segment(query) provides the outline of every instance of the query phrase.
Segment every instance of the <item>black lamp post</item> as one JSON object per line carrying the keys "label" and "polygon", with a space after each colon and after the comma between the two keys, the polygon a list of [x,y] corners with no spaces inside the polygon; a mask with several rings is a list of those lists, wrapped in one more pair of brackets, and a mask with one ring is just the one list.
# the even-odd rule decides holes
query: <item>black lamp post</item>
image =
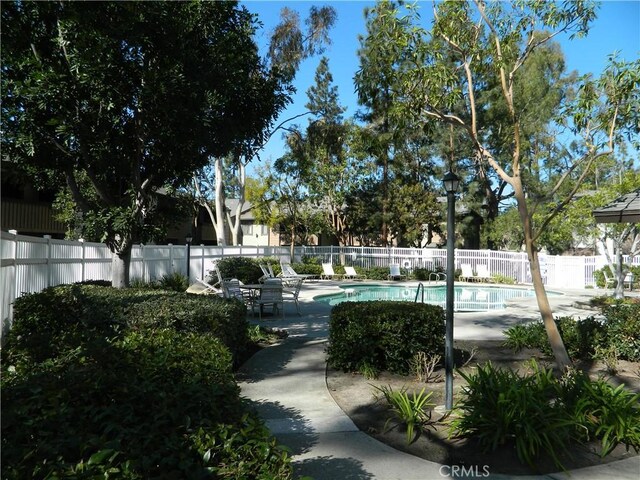
{"label": "black lamp post", "polygon": [[455,261],[454,257],[455,237],[455,197],[459,184],[459,179],[451,170],[445,174],[443,181],[444,188],[447,194],[447,206],[448,210],[447,219],[447,263],[446,296],[445,363],[445,410],[451,410],[453,405],[453,370],[454,366],[453,331],[454,291]]}
{"label": "black lamp post", "polygon": [[190,282],[190,250],[192,239],[192,237],[193,236],[189,235],[185,237],[186,243],[186,275],[189,282]]}

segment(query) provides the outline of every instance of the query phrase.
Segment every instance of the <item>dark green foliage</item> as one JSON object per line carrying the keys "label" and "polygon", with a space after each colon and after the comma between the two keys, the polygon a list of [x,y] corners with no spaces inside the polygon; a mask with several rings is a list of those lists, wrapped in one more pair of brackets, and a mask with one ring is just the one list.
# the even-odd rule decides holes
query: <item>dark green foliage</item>
{"label": "dark green foliage", "polygon": [[178,292],[185,292],[189,287],[189,279],[185,276],[179,273],[175,272],[172,274],[167,274],[162,276],[157,282],[158,287],[165,290],[170,290]]}
{"label": "dark green foliage", "polygon": [[640,395],[627,390],[623,384],[615,387],[602,380],[592,382],[584,375],[577,375],[567,380],[563,399],[577,423],[585,428],[581,431],[586,440],[593,439],[601,439],[601,457],[607,456],[619,443],[634,448],[637,453],[640,449]]}
{"label": "dark green foliage", "polygon": [[[243,257],[226,257],[218,261],[218,267],[223,278],[236,278],[240,281],[246,284],[258,283],[258,281],[263,274],[259,266],[260,263],[268,263],[258,259]],[[272,264],[272,267],[279,265],[280,264]]]}
{"label": "dark green foliage", "polygon": [[434,272],[433,271],[429,269],[423,268],[415,268],[412,273],[413,278],[416,280],[424,281],[429,280],[429,275]]}
{"label": "dark green foliage", "polygon": [[316,275],[320,276],[323,272],[321,265],[317,264],[309,263],[296,263],[291,266],[298,274],[303,275]]}
{"label": "dark green foliage", "polygon": [[[555,320],[570,357],[587,359],[593,357],[598,350],[616,352],[617,358],[632,361],[640,361],[640,304],[619,304],[607,306],[602,310],[607,320],[601,321],[591,317],[575,320],[570,317],[561,317]],[[505,344],[517,351],[523,348],[536,348],[547,354],[551,355],[551,350],[543,323],[539,321],[509,328],[505,333],[507,337]]]}
{"label": "dark green foliage", "polygon": [[3,478],[156,478],[290,478],[291,472],[288,456],[272,439],[260,421],[246,414],[232,370],[233,356],[224,343],[234,343],[234,350],[242,349],[247,338],[246,309],[239,302],[174,293],[133,289],[123,290],[92,286],[66,285],[23,297],[16,303],[14,326],[2,351],[2,374],[3,412],[2,449]]}
{"label": "dark green foliage", "polygon": [[240,301],[224,299],[212,296],[199,296],[184,294],[177,294],[169,296],[159,296],[140,303],[132,304],[127,310],[127,323],[130,328],[144,330],[161,330],[169,328],[177,331],[197,333],[210,333],[222,341],[232,354],[235,362],[244,350],[248,341],[247,333],[246,308]]}
{"label": "dark green foliage", "polygon": [[[390,272],[388,267],[371,267],[366,269],[364,273],[367,279],[378,280],[387,280]],[[405,269],[401,269],[401,273],[406,274],[406,271],[402,271]]]}
{"label": "dark green foliage", "polygon": [[514,444],[519,459],[531,465],[543,452],[550,456],[558,467],[562,467],[558,455],[572,443],[600,439],[603,456],[607,455],[617,444],[622,443],[638,451],[640,447],[640,408],[638,402],[640,395],[626,390],[624,386],[613,387],[603,380],[592,381],[584,374],[570,374],[560,379],[555,378],[551,369],[544,369],[533,363],[533,374],[521,375],[514,371],[496,368],[489,362],[470,375],[459,372],[468,384],[463,389],[463,396],[457,405],[460,416],[452,422],[452,431],[457,435],[477,439],[481,447],[488,451],[495,450],[499,445]]}
{"label": "dark green foliage", "polygon": [[607,330],[607,343],[609,347],[614,348],[618,354],[618,358],[631,361],[640,361],[640,303],[620,303],[608,306],[603,309],[603,313],[607,320],[606,324]]}
{"label": "dark green foliage", "polygon": [[402,302],[374,301],[376,302],[345,302],[334,307],[331,313],[328,355],[328,362],[331,367],[348,371],[358,371],[363,368],[379,371],[385,370],[396,373],[407,374],[411,371],[410,363],[416,352],[422,351],[429,355],[444,353],[444,313],[442,308],[433,305]]}
{"label": "dark green foliage", "polygon": [[546,452],[559,464],[557,454],[566,450],[575,428],[574,423],[560,403],[549,403],[556,393],[556,381],[551,370],[537,368],[533,375],[523,376],[514,371],[494,367],[490,363],[479,367],[474,374],[459,373],[469,385],[463,387],[463,397],[456,406],[461,415],[452,422],[452,431],[459,436],[475,438],[486,452],[495,450],[498,446],[514,442],[518,458],[524,463],[531,465],[541,452]]}

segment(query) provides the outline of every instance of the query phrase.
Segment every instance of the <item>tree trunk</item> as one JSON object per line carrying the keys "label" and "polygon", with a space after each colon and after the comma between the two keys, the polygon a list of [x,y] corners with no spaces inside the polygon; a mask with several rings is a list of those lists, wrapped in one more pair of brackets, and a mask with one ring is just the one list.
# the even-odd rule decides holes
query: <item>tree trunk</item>
{"label": "tree trunk", "polygon": [[530,219],[522,186],[517,181],[513,184],[519,212],[523,226],[525,241],[525,245],[530,267],[531,276],[538,306],[558,369],[562,372],[572,367],[572,363],[569,357],[557,327],[544,285],[540,269],[538,253],[534,243]]}
{"label": "tree trunk", "polygon": [[235,213],[235,222],[232,221],[230,214],[228,214],[228,223],[230,227],[232,238],[232,245],[240,245],[241,216],[243,207],[245,202],[245,188],[246,180],[245,165],[240,161],[238,161],[238,175],[239,191],[238,202]]}
{"label": "tree trunk", "polygon": [[112,278],[112,286],[115,288],[127,288],[130,284],[130,276],[131,246],[130,246],[123,252],[112,252],[112,270],[111,274]]}
{"label": "tree trunk", "polygon": [[214,228],[217,238],[217,244],[224,247],[226,244],[226,237],[224,225],[225,217],[225,200],[223,178],[223,164],[221,158],[216,158],[215,161],[215,218]]}

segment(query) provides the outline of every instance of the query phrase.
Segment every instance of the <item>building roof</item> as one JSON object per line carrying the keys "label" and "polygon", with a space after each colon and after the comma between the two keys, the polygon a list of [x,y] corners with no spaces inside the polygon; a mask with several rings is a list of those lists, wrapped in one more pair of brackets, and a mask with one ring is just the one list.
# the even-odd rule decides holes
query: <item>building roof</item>
{"label": "building roof", "polygon": [[592,211],[597,223],[636,223],[640,222],[640,188],[633,192],[623,195],[607,205],[603,207]]}

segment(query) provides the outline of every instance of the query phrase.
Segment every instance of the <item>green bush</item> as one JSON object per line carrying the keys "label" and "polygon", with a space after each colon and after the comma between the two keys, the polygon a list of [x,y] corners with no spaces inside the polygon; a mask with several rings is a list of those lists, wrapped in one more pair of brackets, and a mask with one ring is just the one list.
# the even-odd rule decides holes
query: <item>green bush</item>
{"label": "green bush", "polygon": [[607,337],[607,343],[605,346],[615,347],[620,359],[631,361],[640,361],[640,304],[636,303],[632,304],[618,303],[619,304],[607,306],[603,309],[603,313],[606,318]]}
{"label": "green bush", "polygon": [[523,376],[511,370],[494,367],[490,362],[483,366],[479,366],[473,374],[459,373],[467,383],[463,388],[463,396],[456,406],[457,415],[451,423],[452,433],[457,436],[474,438],[485,451],[493,451],[499,446],[513,442],[519,461],[533,466],[535,459],[543,452],[549,454],[556,464],[560,463],[557,454],[566,450],[576,426],[567,414],[562,403],[549,403],[556,393],[556,382],[551,369],[536,369],[533,375]]}
{"label": "green bush", "polygon": [[[570,317],[557,317],[555,321],[568,353],[571,358],[590,358],[595,352],[597,346],[601,345],[606,334],[606,325],[592,317],[576,320]],[[523,325],[517,325],[504,332],[507,338],[504,344],[518,351],[524,348],[536,348],[549,355],[552,353],[543,321],[537,321]]]}
{"label": "green bush", "polygon": [[170,274],[166,274],[161,277],[157,282],[158,287],[161,289],[174,291],[179,292],[185,292],[189,287],[189,279],[185,276],[177,272]]}
{"label": "green bush", "polygon": [[[82,347],[63,356],[33,366],[27,371],[13,371],[3,366],[2,380],[3,406],[2,450],[3,478],[115,477],[124,478],[209,478],[208,466],[231,460],[237,463],[220,464],[219,468],[243,468],[244,455],[227,444],[228,436],[240,435],[246,444],[247,458],[266,458],[269,449],[279,454],[267,467],[256,466],[256,470],[270,471],[275,475],[287,470],[288,460],[280,454],[265,430],[246,430],[246,418],[232,372],[230,354],[221,342],[209,334],[177,332],[168,330],[130,332],[110,342],[88,341]],[[202,450],[216,453],[213,459],[204,457]]]}
{"label": "green bush", "polygon": [[[605,288],[606,284],[604,272],[611,278],[615,280],[615,276],[608,265],[607,265],[600,269],[594,271],[594,277],[597,287],[601,288]],[[628,273],[632,273],[634,276],[634,287],[640,286],[640,266],[627,266],[626,269],[628,269]]]}
{"label": "green bush", "polygon": [[[223,278],[236,278],[243,283],[248,284],[258,283],[258,281],[263,275],[263,273],[259,266],[260,263],[267,263],[262,260],[245,257],[226,257],[218,261],[218,267]],[[279,269],[279,264],[277,263],[272,265],[275,271],[276,265]]]}
{"label": "green bush", "polygon": [[244,319],[245,307],[239,302],[156,290],[116,289],[88,285],[65,285],[22,297],[16,303],[14,325],[2,350],[1,385],[3,396],[3,418],[1,458],[4,478],[159,478],[291,478],[289,454],[276,444],[262,424],[246,412],[232,370],[232,354],[224,343],[239,351],[247,339],[247,325]]}
{"label": "green bush", "polygon": [[505,284],[514,285],[516,282],[514,278],[501,274],[493,274],[491,278],[492,278],[493,282],[497,284]]}
{"label": "green bush", "polygon": [[562,399],[578,425],[582,427],[577,433],[583,435],[583,440],[597,439],[601,440],[601,457],[607,456],[619,443],[634,448],[637,453],[640,449],[640,395],[627,390],[623,384],[615,387],[600,379],[596,381],[590,381],[586,375],[581,374],[567,380]]}
{"label": "green bush", "polygon": [[374,301],[376,302],[344,302],[334,307],[331,312],[328,354],[328,362],[331,367],[348,371],[358,371],[364,368],[380,371],[385,370],[396,373],[406,374],[411,371],[411,362],[415,354],[420,351],[430,355],[444,353],[444,312],[440,306],[402,302]]}
{"label": "green bush", "polygon": [[[364,270],[364,274],[367,279],[378,280],[387,280],[389,275],[389,267],[371,267]],[[407,273],[401,270],[401,273]]]}
{"label": "green bush", "polygon": [[231,353],[236,365],[247,345],[248,339],[246,313],[246,306],[236,299],[225,299],[213,296],[200,296],[176,293],[172,295],[150,298],[142,302],[133,304],[128,307],[126,313],[126,322],[130,329],[159,330],[170,328],[179,331],[198,333],[210,333],[222,341]]}
{"label": "green bush", "polygon": [[321,265],[313,263],[296,263],[291,266],[295,271],[297,273],[301,275],[315,275],[320,276],[323,272]]}
{"label": "green bush", "polygon": [[[617,351],[617,358],[632,361],[640,361],[640,304],[621,304],[605,306],[603,310],[606,320],[602,321],[589,317],[579,320],[575,320],[570,317],[560,317],[555,320],[568,353],[571,358],[589,359],[594,357],[598,351],[608,352]],[[537,348],[547,355],[551,354],[551,349],[543,322],[538,321],[522,325],[517,325],[508,329],[505,333],[507,339],[504,344],[518,351],[524,348]]]}

